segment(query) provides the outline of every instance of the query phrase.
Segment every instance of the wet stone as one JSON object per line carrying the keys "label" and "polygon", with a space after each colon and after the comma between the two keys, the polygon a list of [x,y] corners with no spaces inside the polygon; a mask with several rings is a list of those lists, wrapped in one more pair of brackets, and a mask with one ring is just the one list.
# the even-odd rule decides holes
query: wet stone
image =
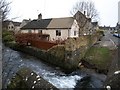
{"label": "wet stone", "polygon": [[120,86],[119,82],[120,84],[120,73],[118,74],[115,75],[115,74],[108,78],[105,83],[104,86],[105,87],[110,86],[112,88],[119,88]]}
{"label": "wet stone", "polygon": [[40,78],[39,74],[38,76],[37,74],[36,78]]}
{"label": "wet stone", "polygon": [[34,72],[28,68],[23,68],[17,72],[17,76],[18,74],[21,78],[22,76],[23,81],[25,82],[29,89],[30,88],[47,88],[48,89],[53,88],[58,89],[50,83],[45,80]]}
{"label": "wet stone", "polygon": [[41,78],[37,79],[39,81],[42,79],[39,79]]}

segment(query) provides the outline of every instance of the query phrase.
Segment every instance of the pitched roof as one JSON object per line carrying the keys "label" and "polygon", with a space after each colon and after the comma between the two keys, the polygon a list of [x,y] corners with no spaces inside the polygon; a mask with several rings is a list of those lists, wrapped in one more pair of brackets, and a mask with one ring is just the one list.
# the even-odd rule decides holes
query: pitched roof
{"label": "pitched roof", "polygon": [[24,26],[20,29],[42,29],[46,28],[52,19],[42,19],[40,20],[34,20],[28,23]]}
{"label": "pitched roof", "polygon": [[82,15],[84,18],[89,19],[91,18],[87,18],[85,14],[84,14],[78,10],[76,14],[74,16],[75,18],[80,15]]}
{"label": "pitched roof", "polygon": [[11,22],[15,25],[13,26],[20,26],[21,23],[19,22]]}
{"label": "pitched roof", "polygon": [[31,20],[24,19],[22,20],[27,23]]}
{"label": "pitched roof", "polygon": [[11,21],[9,20],[5,20],[7,21],[3,21],[2,26],[3,27],[8,27],[8,26]]}
{"label": "pitched roof", "polygon": [[72,25],[74,20],[73,17],[67,17],[65,18],[53,18],[50,23],[47,27],[48,28],[58,29],[62,29],[71,28]]}
{"label": "pitched roof", "polygon": [[16,22],[9,20],[5,20],[7,21],[3,21],[3,27],[9,27],[7,26],[11,23],[9,22],[12,22],[14,26],[20,26],[21,23],[20,22]]}
{"label": "pitched roof", "polygon": [[98,24],[98,22],[92,22],[93,27],[94,26],[97,26]]}
{"label": "pitched roof", "polygon": [[63,18],[54,18],[48,19],[34,20],[30,22],[26,25],[21,28],[22,29],[60,29],[71,28],[71,24],[72,25],[74,20],[73,17],[67,17]]}

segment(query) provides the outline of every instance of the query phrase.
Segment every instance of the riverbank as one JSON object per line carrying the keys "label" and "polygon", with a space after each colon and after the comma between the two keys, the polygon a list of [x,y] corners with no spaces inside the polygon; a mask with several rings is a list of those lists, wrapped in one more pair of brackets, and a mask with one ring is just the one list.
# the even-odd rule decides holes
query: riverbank
{"label": "riverbank", "polygon": [[[59,69],[56,68],[51,65],[47,65],[47,64],[32,56],[30,56],[26,54],[22,53],[18,51],[15,51],[9,48],[5,48],[7,49],[4,49],[4,60],[6,63],[6,65],[3,61],[3,65],[6,66],[2,69],[4,69],[4,75],[3,73],[4,79],[4,80],[9,81],[8,79],[10,75],[10,74],[14,73],[15,74],[17,69],[18,70],[19,70],[24,67],[26,67],[32,70],[49,82],[58,88],[73,89],[74,89],[77,84],[78,84],[77,82],[82,80],[83,82],[87,80],[86,79],[82,79],[84,76],[84,78],[86,77],[86,73],[82,74],[81,70],[79,70],[75,71],[70,74],[66,74]],[[98,79],[94,79],[94,80],[92,78],[92,81],[90,80],[89,84],[93,83],[93,80],[94,82],[97,81],[98,83],[100,82],[102,82]],[[103,84],[99,83],[100,86],[98,86],[98,84],[97,84],[93,86],[99,87],[101,86]],[[6,74],[7,72],[7,78],[6,76],[5,72]],[[8,59],[10,60],[5,60]],[[82,87],[81,85],[80,88]],[[18,69],[17,68],[18,66]],[[72,74],[73,73],[75,74]]]}
{"label": "riverbank", "polygon": [[[72,86],[79,85],[78,83],[81,83],[85,81],[86,84],[88,82],[90,84],[92,83],[93,86],[97,88],[102,86],[103,84],[102,85],[102,80],[99,80],[102,78],[98,78],[96,77],[90,76],[91,78],[89,82],[89,80],[87,81],[86,77],[88,77],[86,76],[94,73],[96,72],[90,72],[91,71],[93,70],[88,71],[90,70],[85,70],[85,68],[83,73],[82,68],[80,71],[80,68],[77,72],[78,72],[81,74],[76,74],[72,75],[70,74],[62,75],[61,77],[61,74],[59,78],[59,74],[57,77],[54,73],[56,73],[52,70],[50,74],[51,75],[47,75],[47,80],[53,83],[55,86],[60,83],[63,85],[61,86],[60,84],[59,88],[62,87],[66,88],[65,87],[67,88],[68,86],[72,88],[75,88]],[[39,65],[39,68],[36,64],[34,67],[34,68],[38,68],[35,70],[41,70],[40,66],[41,68],[41,65]],[[82,83],[79,87],[79,88],[84,87],[85,87]],[[78,82],[81,81],[80,77],[81,79],[81,77],[85,77],[85,79],[82,79],[82,82]],[[28,58],[31,62],[32,61],[31,58],[32,57]],[[42,61],[43,60],[39,61],[39,59],[37,60],[38,63]],[[29,62],[30,66],[32,64],[34,64],[33,62],[30,64]],[[76,72],[75,70],[74,72],[71,73],[73,73]],[[91,74],[88,74],[88,72],[89,72]],[[27,56],[27,54],[24,55]],[[28,64],[24,65],[27,66],[27,65]],[[46,76],[46,75],[47,74],[43,75]],[[98,76],[100,75],[98,74],[97,74]],[[97,84],[94,83],[98,82],[97,83]],[[36,63],[36,60],[34,60],[35,61]],[[26,59],[25,61],[27,61]],[[33,67],[33,65],[31,66]],[[51,64],[50,66],[52,66]],[[45,66],[44,68],[46,68]],[[53,68],[55,68],[54,66]],[[13,61],[14,63],[14,60]],[[84,86],[81,86],[82,85]]]}
{"label": "riverbank", "polygon": [[[62,71],[63,70],[66,73],[70,73],[78,68],[71,65],[73,64],[69,65],[71,64],[69,63],[64,60],[64,56],[62,52],[64,52],[64,47],[60,47],[59,45],[59,48],[55,48],[60,52],[56,54],[54,51],[56,51],[56,50],[52,50],[47,52],[47,51],[36,48],[35,47],[27,46],[20,45],[14,42],[9,42],[5,43],[5,45],[13,49],[14,50],[20,51],[27,54],[34,56],[50,64],[55,66],[56,67],[60,67]],[[109,63],[112,61],[107,59],[111,58],[109,57],[110,55],[110,50],[109,52],[108,48],[101,47],[97,46],[97,47],[93,45],[90,49],[89,48],[84,57],[84,58],[81,59],[80,62],[81,63],[83,64],[79,67],[82,68],[83,66],[89,69],[93,69],[97,72],[100,73],[107,74],[108,70]],[[60,55],[58,54],[61,53]],[[53,54],[54,52],[55,54]]]}
{"label": "riverbank", "polygon": [[42,50],[34,47],[28,46],[19,45],[19,44],[11,42],[12,43],[5,43],[6,46],[9,47],[14,50],[22,52],[35,57],[43,61],[52,65],[56,67],[60,67],[60,69],[66,73],[70,73],[76,69],[77,68],[71,65],[69,64],[71,63],[69,63],[64,60],[64,58],[57,56],[54,54],[53,54],[49,51]]}
{"label": "riverbank", "polygon": [[80,68],[85,67],[89,69],[93,69],[94,70],[98,73],[106,74],[107,75],[109,67],[111,63],[113,57],[111,57],[112,53],[113,52],[108,49],[109,48],[97,46],[92,46],[87,52],[84,57],[81,61],[80,64],[81,62]]}
{"label": "riverbank", "polygon": [[99,89],[102,88],[103,88],[105,80],[106,80],[107,76],[108,75],[98,73],[92,69],[85,68],[81,68],[83,69],[80,69],[80,72],[84,74],[85,78],[84,76],[81,80],[78,81],[76,85],[74,90],[84,89],[93,88],[95,89],[96,87],[96,89],[99,88]]}
{"label": "riverbank", "polygon": [[61,68],[62,69],[67,73],[71,73],[72,71],[76,70],[79,63],[84,56],[88,49],[97,41],[100,36],[99,33],[96,33],[95,35],[91,35],[81,36],[81,37],[74,39],[76,38],[70,38],[66,40],[65,45],[57,45],[47,50],[42,50],[44,49],[38,48],[33,46],[23,45],[19,43],[15,42],[16,40],[17,39],[13,38],[13,35],[7,32],[4,32],[3,35],[3,41],[5,44],[7,46],[15,50],[23,52],[36,57],[46,62]]}
{"label": "riverbank", "polygon": [[[103,74],[100,74],[100,73],[96,73],[96,67],[94,67],[92,69],[90,69],[91,68],[91,64],[90,63],[86,63],[86,62],[84,63],[79,70],[81,71],[81,73],[83,72],[83,73],[86,73],[88,75],[88,79],[89,79],[89,75],[91,79],[90,80],[93,81],[93,78],[96,78],[99,79],[100,81],[98,81],[95,79],[93,83],[97,83],[96,86],[98,85],[98,87],[101,87],[101,85],[103,85],[102,83],[104,82],[104,80],[106,79],[106,75]],[[41,61],[44,61],[44,59],[49,61],[48,63],[51,64],[51,66],[53,66],[53,64],[52,63],[55,63],[52,60],[50,60],[50,58],[49,59],[46,56],[48,55],[45,53],[44,54],[39,54],[39,53],[37,53],[38,56],[44,55],[44,58]],[[34,52],[34,50],[33,51],[29,51],[28,49],[25,50],[26,54],[31,53],[30,55],[35,56],[36,57]],[[97,51],[100,51],[100,52],[106,52],[105,48],[104,50],[102,50],[103,48],[100,50],[99,49]],[[99,57],[99,53],[96,53],[96,49],[95,52],[94,52],[94,49],[92,50],[92,52],[94,52],[93,56],[96,54],[98,54]],[[56,59],[56,61],[57,63],[60,63],[58,62],[59,60],[55,58],[53,56],[51,56],[52,57],[52,59]],[[24,50],[24,47],[21,47],[18,51],[21,51]],[[15,48],[13,44],[10,44],[10,46],[9,47],[12,47]],[[103,62],[101,62],[104,63],[104,66],[106,66],[106,63]],[[91,59],[91,55],[88,55],[87,57],[90,56],[90,59]],[[107,55],[105,53],[103,57]],[[61,65],[64,66],[63,63]],[[101,60],[104,60],[104,59],[101,59]],[[100,72],[97,70],[97,72]],[[30,46],[28,46],[29,48]],[[50,61],[51,63],[49,63]],[[16,49],[13,49],[16,50]],[[91,54],[91,53],[88,53]],[[96,61],[95,59],[94,60]],[[59,64],[56,64],[59,65]],[[56,67],[59,68],[59,67]],[[78,86],[79,84],[77,85]],[[107,51],[108,52],[108,50]],[[113,56],[113,57],[115,57]],[[97,62],[99,62],[97,61]],[[109,63],[111,63],[109,62]],[[85,64],[87,64],[85,65]],[[88,67],[86,68],[86,67]],[[69,73],[71,73],[69,72]],[[67,75],[69,75],[67,74]],[[100,84],[102,84],[100,85]],[[13,46],[12,45],[13,45]],[[99,46],[99,45],[98,45]],[[101,46],[100,46],[101,47]],[[111,47],[110,47],[111,48]],[[37,50],[37,49],[36,49]],[[105,50],[105,51],[104,51]],[[91,51],[90,51],[91,52]],[[108,53],[107,53],[108,54]],[[92,57],[93,58],[93,57]],[[112,59],[112,58],[111,59]],[[92,59],[93,60],[93,59]],[[88,60],[89,61],[89,60]],[[97,64],[97,63],[96,63]],[[103,65],[103,64],[102,64]],[[94,66],[94,65],[93,65]],[[109,66],[109,65],[108,65]],[[114,67],[114,66],[113,66]],[[64,69],[64,68],[63,68]],[[74,71],[74,70],[73,70]],[[103,73],[103,72],[102,72]],[[96,81],[95,80],[96,80]],[[99,84],[98,84],[99,83]],[[80,86],[79,87],[80,87]]]}
{"label": "riverbank", "polygon": [[[63,46],[62,45],[46,51],[46,50],[39,49],[31,46],[26,46],[17,44],[13,39],[13,41],[9,40],[4,43],[4,44],[9,47],[15,50],[20,51],[25,53],[36,57],[42,60],[43,61],[44,61],[55,66],[55,67],[59,67],[66,73],[70,73],[78,68],[77,67],[77,66],[80,61],[81,66],[78,66],[78,67],[82,68],[83,67],[90,69],[94,69],[97,73],[102,73],[107,75],[109,66],[111,62],[111,56],[110,58],[111,51],[106,47],[100,46],[100,42],[99,44],[96,44],[89,48],[83,56],[81,56],[83,54],[76,55],[77,56],[76,60],[72,61],[68,60],[65,59],[65,55],[69,54],[65,52],[65,47]],[[71,55],[70,57],[72,58],[74,57],[75,58],[74,54],[73,57],[72,57],[71,53],[70,55]],[[79,58],[79,55],[80,55],[81,58]],[[74,52],[72,53],[76,53],[78,52]],[[103,42],[102,40],[101,42]],[[78,49],[77,51],[79,51]]]}
{"label": "riverbank", "polygon": [[101,73],[101,74],[96,72],[94,69],[82,68],[81,67],[81,71],[80,69],[81,73],[86,73],[88,75],[93,76],[97,78],[103,82],[105,81],[107,75]]}
{"label": "riverbank", "polygon": [[[38,49],[30,46],[22,46],[15,43],[6,43],[5,45],[13,49],[14,50],[20,51],[27,54],[34,56],[42,60],[43,61],[44,61],[50,64],[55,66],[56,67],[60,67],[61,69],[62,70],[66,73],[70,73],[75,70],[78,68],[74,68],[71,64],[71,67],[69,66],[70,67],[66,66],[70,63],[65,62],[63,58],[57,57],[53,55],[51,55],[51,52],[47,52],[43,50]],[[87,51],[92,53],[88,53],[90,54],[88,56],[87,54],[85,58],[81,60],[82,64],[83,65],[79,67],[82,68],[83,66],[89,69],[93,69],[97,71],[95,72],[107,74],[107,73],[108,68],[110,61],[108,56],[106,60],[106,58],[103,58],[109,54],[108,51],[107,52],[108,54],[105,53],[105,55],[103,51],[103,50],[101,51],[98,47],[96,50],[96,51],[100,51],[99,52],[97,55],[97,56],[101,57],[100,59],[96,60],[96,58],[92,58],[88,59],[90,56],[91,58],[91,54],[94,55],[94,49],[92,46],[90,50],[93,50],[91,51]],[[99,54],[99,53],[103,52],[103,54],[101,55],[102,54]],[[101,49],[105,49],[103,48]],[[101,68],[102,67],[104,68]]]}
{"label": "riverbank", "polygon": [[115,57],[114,58],[110,66],[109,70],[106,81],[105,80],[104,87],[110,86],[112,88],[116,88],[116,89],[120,87],[120,83],[119,85],[120,81],[120,72],[119,74],[120,70],[120,45],[119,45],[117,50],[114,50],[113,55],[111,55]]}

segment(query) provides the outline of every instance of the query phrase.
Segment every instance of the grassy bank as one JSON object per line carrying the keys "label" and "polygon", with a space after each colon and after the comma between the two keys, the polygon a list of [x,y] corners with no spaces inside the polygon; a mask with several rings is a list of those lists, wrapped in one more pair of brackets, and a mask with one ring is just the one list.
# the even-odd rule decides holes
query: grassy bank
{"label": "grassy bank", "polygon": [[101,73],[105,73],[106,74],[111,63],[111,59],[112,61],[111,56],[111,52],[108,48],[104,47],[91,47],[87,52],[85,55],[84,59],[83,60],[88,63],[91,64],[89,65],[93,67],[87,67],[89,68],[93,68],[97,70],[97,71]]}

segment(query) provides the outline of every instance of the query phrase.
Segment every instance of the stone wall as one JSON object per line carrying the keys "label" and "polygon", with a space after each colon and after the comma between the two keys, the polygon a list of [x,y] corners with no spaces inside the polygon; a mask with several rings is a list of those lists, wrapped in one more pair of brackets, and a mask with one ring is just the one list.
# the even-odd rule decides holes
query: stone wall
{"label": "stone wall", "polygon": [[91,46],[96,43],[99,38],[98,35],[88,35],[84,36],[80,36],[79,38],[70,38],[66,40],[65,45],[65,50],[68,51],[74,51],[81,48],[82,47],[87,47]]}
{"label": "stone wall", "polygon": [[65,46],[65,60],[70,68],[70,66],[71,66],[75,68],[77,68],[78,65],[80,61],[84,56],[87,51],[91,46],[97,42],[98,38],[98,36],[96,35],[91,35],[93,36],[89,35],[87,36],[82,36],[78,38],[70,38],[66,41]]}
{"label": "stone wall", "polygon": [[80,61],[84,56],[86,52],[91,46],[97,42],[98,38],[98,36],[96,35],[87,35],[85,36],[81,36],[78,38],[71,38],[67,39],[64,45],[58,45],[54,47],[53,47],[49,50],[47,51],[50,53],[54,56],[60,58],[58,59],[56,60],[58,61],[54,60],[60,65],[57,65],[63,67],[68,70],[72,70],[76,69]]}

